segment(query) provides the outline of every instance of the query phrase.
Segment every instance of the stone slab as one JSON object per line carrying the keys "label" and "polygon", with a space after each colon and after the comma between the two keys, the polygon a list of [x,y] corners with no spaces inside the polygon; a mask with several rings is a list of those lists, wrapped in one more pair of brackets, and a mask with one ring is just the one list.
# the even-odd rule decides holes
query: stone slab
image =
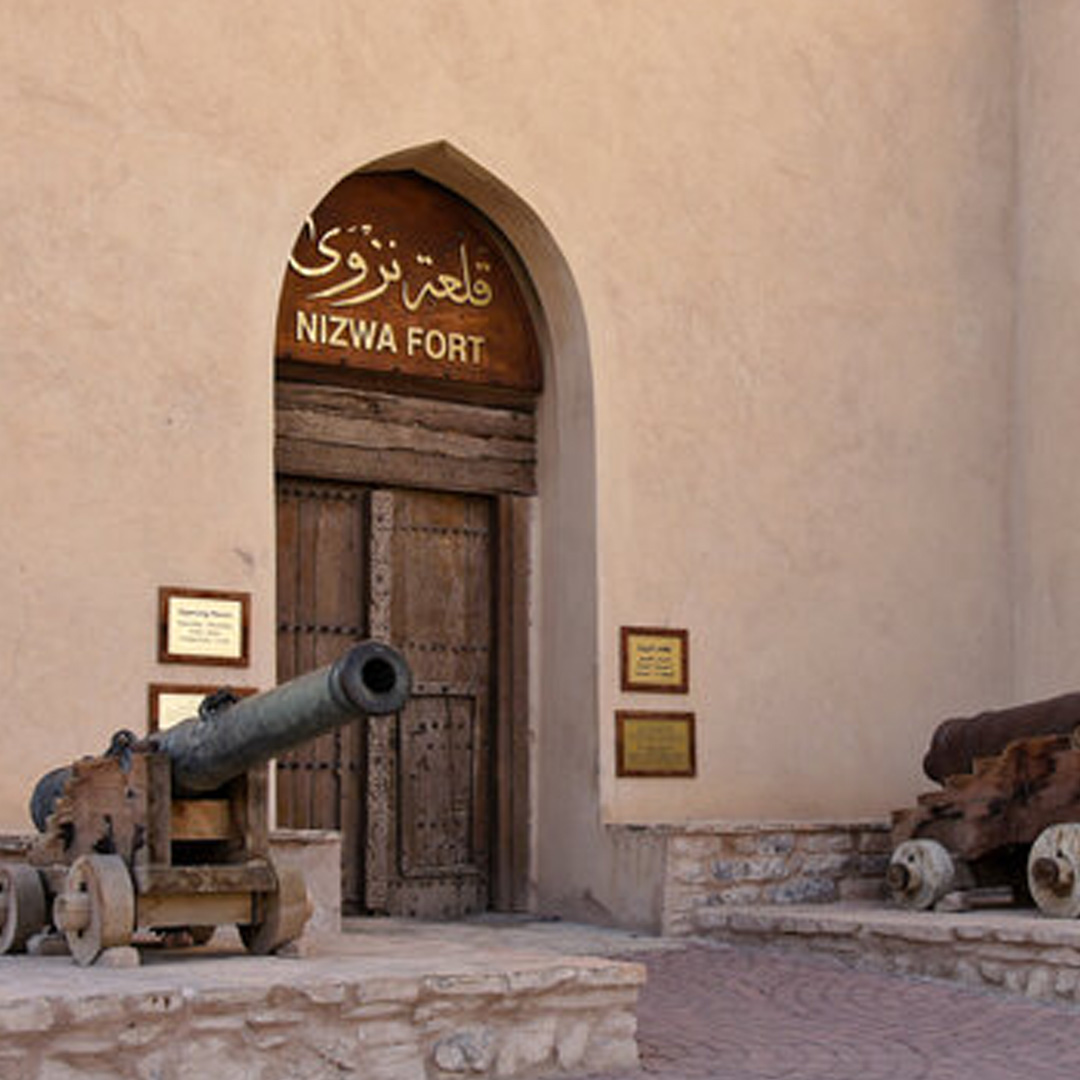
{"label": "stone slab", "polygon": [[[643,965],[558,950],[567,933],[529,933],[526,926],[479,926],[473,934],[456,924],[407,924],[378,920],[351,933],[313,936],[300,959],[244,955],[235,934],[221,931],[207,947],[180,951],[141,949],[142,965],[136,969],[80,968],[65,957],[0,956],[0,1038],[5,1052],[5,1080],[53,1080],[60,1077],[179,1080],[228,1075],[230,1080],[364,1077],[373,1080],[432,1080],[436,1078],[541,1076],[637,1066],[635,1006],[645,977]],[[629,935],[604,939],[613,953],[634,947]]]}
{"label": "stone slab", "polygon": [[1026,995],[1032,999],[1068,1003],[1080,1003],[1080,921],[1051,919],[1032,910],[1015,909],[956,913],[916,912],[870,903],[790,905],[722,905],[696,911],[694,930],[700,935],[727,942],[796,949],[836,956],[857,967],[954,980],[965,984]]}

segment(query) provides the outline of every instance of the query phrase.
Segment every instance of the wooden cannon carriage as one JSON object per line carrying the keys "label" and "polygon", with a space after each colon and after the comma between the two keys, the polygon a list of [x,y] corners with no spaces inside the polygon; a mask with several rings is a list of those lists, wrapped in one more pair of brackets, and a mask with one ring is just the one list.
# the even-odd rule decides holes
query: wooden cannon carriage
{"label": "wooden cannon carriage", "polygon": [[1080,913],[1080,693],[944,723],[936,729],[923,769],[942,787],[919,797],[916,806],[893,813],[892,841],[894,846],[886,881],[896,902],[919,910],[941,905],[956,908],[1033,901],[1046,915],[1071,918]]}
{"label": "wooden cannon carriage", "polygon": [[130,731],[117,732],[107,753],[49,773],[37,783],[30,809],[39,831],[26,863],[0,867],[0,952],[22,952],[34,935],[62,934],[77,964],[90,965],[107,949],[130,945],[137,931],[184,931],[195,941],[207,940],[217,926],[236,925],[248,950],[266,954],[299,937],[311,910],[301,874],[273,864],[268,850],[267,762],[276,754],[365,715],[397,712],[409,697],[411,676],[403,656],[386,645],[369,641],[355,646],[335,663],[265,693],[241,699],[223,691],[205,700],[198,716],[140,741]]}

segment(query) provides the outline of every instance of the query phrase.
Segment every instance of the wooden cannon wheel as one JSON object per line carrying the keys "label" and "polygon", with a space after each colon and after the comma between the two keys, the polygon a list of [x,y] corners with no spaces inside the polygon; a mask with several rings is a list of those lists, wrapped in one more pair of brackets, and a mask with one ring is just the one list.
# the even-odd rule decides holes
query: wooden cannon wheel
{"label": "wooden cannon wheel", "polygon": [[954,888],[955,867],[949,852],[938,842],[926,838],[903,841],[892,853],[886,877],[893,898],[904,907],[920,910],[928,909]]}
{"label": "wooden cannon wheel", "polygon": [[65,935],[71,954],[80,966],[90,966],[105,949],[129,945],[133,935],[135,920],[135,895],[132,881],[126,865],[120,855],[82,855],[73,863],[66,876],[63,890],[54,903],[54,923]]}
{"label": "wooden cannon wheel", "polygon": [[249,925],[240,925],[239,931],[246,948],[255,955],[266,955],[299,937],[311,913],[312,907],[302,873],[296,869],[275,867],[279,887],[276,892],[261,895],[255,900],[262,910],[259,920]]}
{"label": "wooden cannon wheel", "polygon": [[1040,910],[1051,917],[1074,918],[1080,915],[1080,824],[1065,823],[1051,826],[1043,830],[1032,845],[1029,854],[1027,873],[1030,892]]}
{"label": "wooden cannon wheel", "polygon": [[28,938],[46,927],[47,920],[47,906],[44,888],[38,870],[26,864],[14,864],[0,867],[0,953],[24,952]]}

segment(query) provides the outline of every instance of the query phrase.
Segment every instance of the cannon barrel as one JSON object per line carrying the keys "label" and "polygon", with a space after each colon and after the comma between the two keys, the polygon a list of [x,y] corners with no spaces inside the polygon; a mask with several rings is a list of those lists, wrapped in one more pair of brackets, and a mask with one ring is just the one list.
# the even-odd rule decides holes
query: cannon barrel
{"label": "cannon barrel", "polygon": [[924,772],[933,780],[942,782],[949,776],[971,772],[975,758],[997,755],[1013,740],[1048,735],[1069,735],[1080,723],[1080,693],[1073,693],[1001,710],[989,711],[970,717],[946,719],[935,730],[923,762]]}
{"label": "cannon barrel", "polygon": [[[301,676],[264,693],[240,699],[225,694],[226,702],[218,708],[208,707],[216,695],[206,700],[198,715],[154,735],[141,745],[129,731],[117,732],[106,755],[115,756],[150,748],[170,758],[173,793],[192,795],[212,791],[270,758],[360,717],[394,712],[401,709],[411,694],[411,670],[401,653],[384,643],[369,641],[357,644],[330,665]],[[70,766],[50,771],[38,781],[30,801],[31,816],[41,832],[71,773]]]}
{"label": "cannon barrel", "polygon": [[170,757],[174,791],[194,794],[214,790],[227,781],[281,753],[359,717],[391,713],[403,707],[411,692],[411,674],[405,659],[396,649],[376,641],[357,644],[332,664],[260,694],[236,701],[224,708],[183,721],[154,737],[155,746]]}

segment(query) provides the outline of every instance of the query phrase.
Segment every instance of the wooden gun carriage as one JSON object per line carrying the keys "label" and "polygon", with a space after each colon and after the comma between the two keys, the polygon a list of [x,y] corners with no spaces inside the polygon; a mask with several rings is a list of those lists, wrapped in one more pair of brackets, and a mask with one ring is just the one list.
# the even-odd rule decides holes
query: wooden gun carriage
{"label": "wooden gun carriage", "polygon": [[924,771],[942,787],[919,797],[916,806],[893,813],[892,841],[894,846],[886,881],[895,900],[909,908],[990,906],[996,902],[1033,902],[1047,916],[1080,917],[1080,694],[1071,694],[1014,708],[946,721],[937,728],[924,761]]}
{"label": "wooden gun carriage", "polygon": [[184,931],[197,942],[207,940],[217,926],[236,925],[248,950],[265,955],[300,936],[311,910],[303,877],[295,870],[274,866],[269,853],[268,806],[268,761],[276,754],[365,715],[398,712],[410,694],[411,675],[402,655],[386,645],[367,641],[353,647],[335,663],[262,694],[240,699],[224,691],[206,698],[197,716],[140,741],[129,731],[118,732],[106,753],[49,773],[37,783],[30,808],[39,831],[26,863],[0,866],[0,952],[22,952],[34,935],[62,934],[76,963],[89,966],[107,949],[128,946],[138,931]]}

